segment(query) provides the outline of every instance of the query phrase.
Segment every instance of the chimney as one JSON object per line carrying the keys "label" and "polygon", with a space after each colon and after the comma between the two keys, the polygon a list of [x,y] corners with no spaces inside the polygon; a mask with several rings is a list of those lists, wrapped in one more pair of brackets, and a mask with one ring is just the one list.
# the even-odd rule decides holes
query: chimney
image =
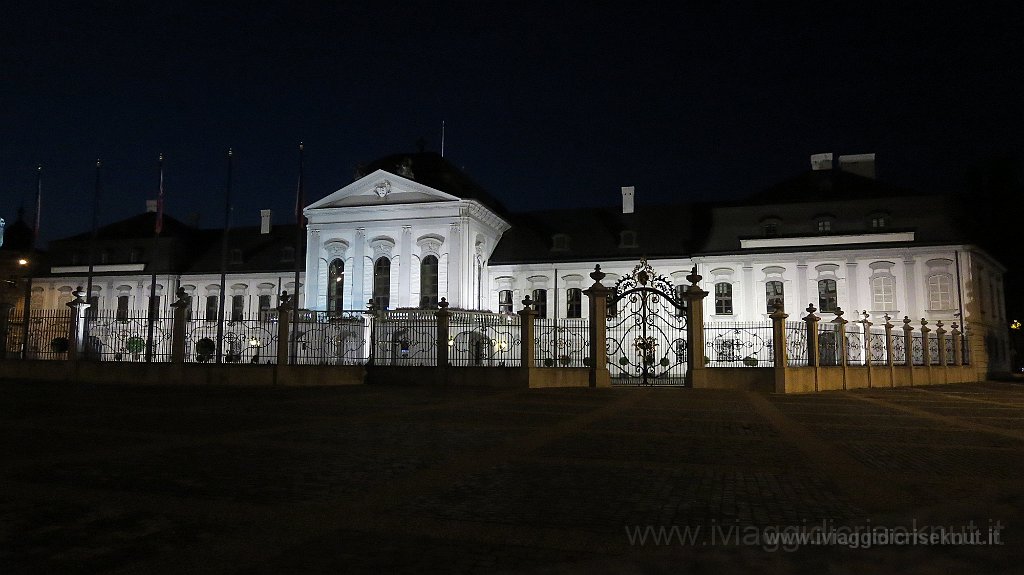
{"label": "chimney", "polygon": [[810,156],[811,167],[813,171],[831,170],[833,161],[833,153],[818,153]]}
{"label": "chimney", "polygon": [[157,212],[157,200],[146,200],[146,213],[153,213]]}
{"label": "chimney", "polygon": [[260,234],[269,234],[271,229],[271,219],[272,211],[269,209],[260,210],[261,221],[260,230]]}
{"label": "chimney", "polygon": [[844,155],[838,158],[840,170],[856,174],[871,179],[875,179],[875,153],[868,154]]}
{"label": "chimney", "polygon": [[632,186],[621,188],[622,198],[622,214],[634,213],[634,187]]}

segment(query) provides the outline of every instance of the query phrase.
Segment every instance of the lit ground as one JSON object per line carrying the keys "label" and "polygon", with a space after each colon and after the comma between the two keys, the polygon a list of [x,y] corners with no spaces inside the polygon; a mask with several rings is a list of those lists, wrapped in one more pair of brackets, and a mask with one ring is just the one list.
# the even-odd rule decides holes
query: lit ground
{"label": "lit ground", "polygon": [[[936,573],[1018,572],[1024,568],[1024,385],[1001,383],[792,396],[668,389],[550,390],[441,389],[421,387],[237,388],[85,386],[0,382],[0,573],[494,573]],[[859,548],[834,543],[780,551],[762,538],[774,527],[918,527],[918,533],[937,525],[959,529],[972,521],[987,542],[988,527],[999,522],[1002,545],[894,545]],[[652,537],[661,527],[673,541],[657,546]]]}

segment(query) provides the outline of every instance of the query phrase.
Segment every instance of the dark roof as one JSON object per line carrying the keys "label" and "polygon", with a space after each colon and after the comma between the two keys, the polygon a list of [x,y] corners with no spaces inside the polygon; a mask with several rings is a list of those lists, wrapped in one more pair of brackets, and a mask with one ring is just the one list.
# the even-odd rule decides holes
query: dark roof
{"label": "dark roof", "polygon": [[[295,247],[296,238],[296,224],[286,224],[273,226],[268,234],[260,234],[260,226],[251,226],[232,228],[228,231],[228,260],[227,271],[231,273],[245,272],[277,272],[294,270],[296,260],[304,267],[305,233],[301,237],[299,247],[295,252],[293,261],[283,261],[284,248]],[[219,273],[221,266],[223,235],[223,229],[201,230],[205,237],[203,244],[205,248],[192,259],[186,271],[192,273]],[[231,264],[230,251],[241,250],[242,264]]]}
{"label": "dark roof", "polygon": [[[153,237],[155,234],[156,212],[146,212],[97,228],[97,239],[133,239]],[[186,237],[195,233],[197,229],[174,218],[164,212],[161,237]],[[92,236],[90,231],[71,236],[59,240],[87,240]]]}
{"label": "dark roof", "polygon": [[883,198],[895,196],[912,196],[921,194],[910,189],[892,186],[874,179],[838,169],[810,170],[736,202],[745,205],[809,202],[828,200]]}
{"label": "dark roof", "polygon": [[438,153],[425,151],[416,153],[394,154],[373,161],[359,167],[357,174],[360,178],[380,169],[409,179],[460,198],[477,200],[501,215],[507,215],[505,207],[461,170],[456,167]]}
{"label": "dark roof", "polygon": [[[622,259],[635,259],[641,256],[654,257],[682,257],[691,252],[695,237],[699,237],[705,232],[701,223],[709,219],[702,216],[706,208],[703,204],[638,206],[633,214],[623,214],[620,207],[553,210],[522,213],[511,216],[512,228],[504,233],[490,259],[490,263],[499,264],[552,261],[596,261]],[[633,231],[636,235],[636,247],[622,246],[622,231]],[[554,236],[564,233],[567,237],[567,249],[553,249]]]}

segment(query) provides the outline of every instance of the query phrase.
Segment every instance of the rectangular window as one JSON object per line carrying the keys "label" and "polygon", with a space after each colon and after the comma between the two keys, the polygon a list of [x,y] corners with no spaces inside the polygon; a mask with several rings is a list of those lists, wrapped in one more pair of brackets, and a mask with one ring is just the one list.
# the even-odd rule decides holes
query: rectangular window
{"label": "rectangular window", "polygon": [[537,313],[537,318],[546,318],[546,310],[547,306],[546,295],[546,289],[535,289],[532,294],[532,298],[534,303],[534,308]]}
{"label": "rectangular window", "polygon": [[827,279],[818,281],[819,303],[819,311],[826,313],[830,313],[835,312],[838,306],[837,297],[837,288],[835,280]]}
{"label": "rectangular window", "polygon": [[567,318],[582,318],[582,291],[578,288],[571,288],[567,290]]}
{"label": "rectangular window", "polygon": [[117,299],[117,307],[116,316],[117,320],[122,321],[127,321],[128,317],[129,295],[120,295]]}
{"label": "rectangular window", "polygon": [[260,320],[263,321],[269,321],[272,317],[272,306],[271,308],[272,295],[268,294],[261,294],[258,299]]}
{"label": "rectangular window", "polygon": [[215,321],[218,319],[219,305],[219,297],[216,295],[207,295],[205,302],[205,321]]}
{"label": "rectangular window", "polygon": [[715,284],[715,309],[717,315],[730,315],[733,313],[732,290],[732,285],[727,282],[720,282]]}
{"label": "rectangular window", "polygon": [[829,220],[819,220],[817,223],[817,227],[818,231],[823,233],[832,231],[832,222]]}
{"label": "rectangular window", "polygon": [[233,295],[231,301],[231,322],[242,321],[245,308],[245,295]]}
{"label": "rectangular window", "polygon": [[499,313],[509,314],[513,314],[513,294],[512,290],[501,290],[499,293]]}
{"label": "rectangular window", "polygon": [[766,295],[766,311],[770,314],[774,312],[776,304],[782,309],[784,305],[784,290],[783,281],[769,281],[765,283]]}
{"label": "rectangular window", "polygon": [[872,278],[871,283],[873,305],[873,309],[877,311],[891,311],[895,310],[894,294],[894,282],[892,276],[879,276]]}

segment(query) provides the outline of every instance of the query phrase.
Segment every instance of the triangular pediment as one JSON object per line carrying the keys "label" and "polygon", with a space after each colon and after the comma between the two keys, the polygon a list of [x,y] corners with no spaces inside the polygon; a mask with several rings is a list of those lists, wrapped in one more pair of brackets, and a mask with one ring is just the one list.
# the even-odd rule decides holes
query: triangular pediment
{"label": "triangular pediment", "polygon": [[377,170],[336,191],[306,207],[303,212],[325,209],[361,206],[391,206],[422,203],[459,201],[458,197],[435,189],[398,175],[382,170]]}

